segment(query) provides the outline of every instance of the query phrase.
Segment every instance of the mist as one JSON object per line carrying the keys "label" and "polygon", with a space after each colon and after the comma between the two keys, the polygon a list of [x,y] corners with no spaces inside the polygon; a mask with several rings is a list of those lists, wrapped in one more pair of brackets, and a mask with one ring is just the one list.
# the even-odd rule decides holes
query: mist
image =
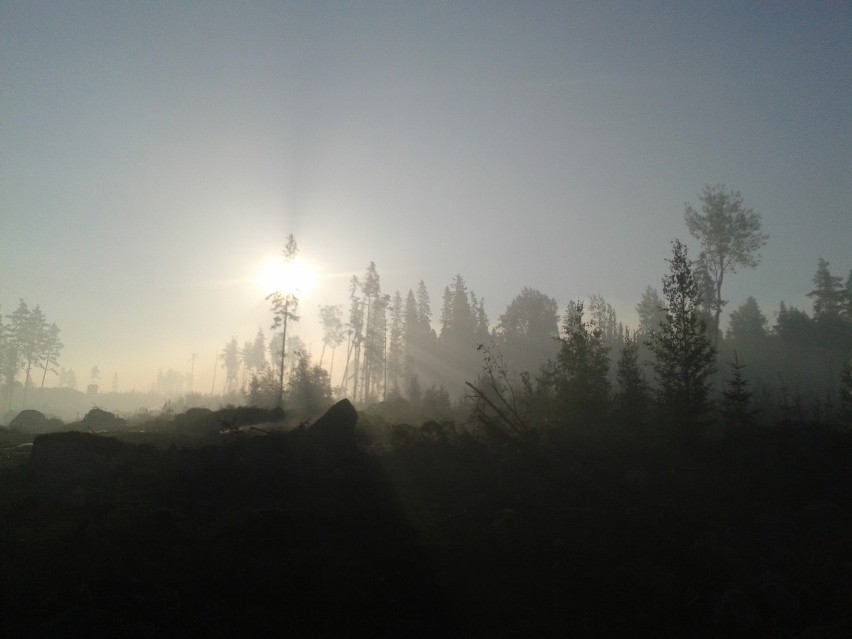
{"label": "mist", "polygon": [[[323,618],[308,611],[287,628],[296,635],[333,634],[348,626],[367,634],[620,634],[797,634],[848,630],[840,600],[849,585],[849,438],[852,410],[852,146],[848,5],[719,6],[471,3],[439,7],[353,3],[345,6],[205,3],[116,7],[6,2],[0,8],[0,514],[9,540],[30,526],[40,532],[15,550],[41,567],[42,545],[62,558],[69,574],[39,595],[51,570],[34,567],[23,587],[6,577],[3,600],[41,602],[25,620],[2,619],[6,629],[32,626],[42,632],[191,633],[193,611],[208,615],[198,628],[262,634],[276,625],[270,612],[244,628],[252,602],[295,596],[305,612],[368,581],[362,594]],[[187,594],[199,588],[224,605],[192,572],[223,586],[231,579],[250,591],[226,615]],[[121,541],[157,541],[151,570],[108,568]],[[297,586],[270,569],[247,570],[265,551],[301,577]],[[89,604],[81,592],[106,594],[112,579],[127,600]],[[209,560],[219,543],[233,559],[218,573]],[[222,517],[205,538],[203,502]],[[234,541],[242,535],[258,540],[256,556]],[[184,567],[171,577],[159,572],[169,557]],[[385,613],[371,602],[394,597],[405,592]],[[275,535],[310,559],[295,561]],[[6,575],[28,570],[7,561]],[[820,567],[804,558],[816,546]],[[132,510],[147,518],[136,532]],[[477,594],[474,575],[491,584]]]}

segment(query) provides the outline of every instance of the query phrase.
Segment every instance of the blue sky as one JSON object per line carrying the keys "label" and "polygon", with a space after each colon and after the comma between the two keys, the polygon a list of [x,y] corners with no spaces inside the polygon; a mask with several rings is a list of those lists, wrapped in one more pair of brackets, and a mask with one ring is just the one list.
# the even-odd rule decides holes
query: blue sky
{"label": "blue sky", "polygon": [[852,265],[852,62],[848,35],[852,29],[852,5],[845,2],[278,3],[248,2],[51,3],[6,1],[0,10],[0,313],[10,313],[21,297],[59,325],[66,347],[61,362],[83,381],[94,363],[123,389],[148,389],[159,368],[188,372],[190,353],[198,352],[198,388],[212,375],[215,354],[232,335],[244,342],[271,322],[263,293],[251,282],[260,265],[279,254],[290,231],[324,278],[303,301],[298,333],[319,352],[316,305],[346,302],[348,278],[375,260],[386,292],[405,291],[425,280],[438,318],[441,290],[460,272],[484,303],[493,323],[524,285],[536,287],[561,302],[601,293],[629,323],[645,285],[659,286],[673,237],[689,240],[682,213],[707,183],[741,191],[746,204],[761,215],[769,240],[758,268],[725,279],[730,311],[752,294],[770,317],[781,300],[809,308],[806,295],[820,256],[844,279]]}

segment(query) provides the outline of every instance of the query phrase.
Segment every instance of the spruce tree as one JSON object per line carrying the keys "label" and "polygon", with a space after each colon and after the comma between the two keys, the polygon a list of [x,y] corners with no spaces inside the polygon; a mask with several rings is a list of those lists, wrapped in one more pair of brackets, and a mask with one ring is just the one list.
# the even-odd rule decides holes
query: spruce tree
{"label": "spruce tree", "polygon": [[841,382],[839,390],[839,395],[840,403],[839,410],[840,424],[849,429],[852,429],[852,364],[846,362],[841,370]]}
{"label": "spruce tree", "polygon": [[597,421],[605,416],[608,405],[609,383],[607,377],[609,367],[608,350],[603,342],[601,330],[592,323],[583,321],[583,302],[570,303],[563,322],[563,334],[560,338],[560,346],[553,378],[559,421],[573,425]]}
{"label": "spruce tree", "polygon": [[707,337],[705,321],[701,318],[699,287],[688,258],[686,246],[679,240],[674,240],[669,273],[663,279],[663,295],[667,305],[665,319],[652,334],[650,346],[655,356],[654,368],[659,388],[658,398],[661,415],[671,426],[689,433],[710,410],[710,378],[715,371],[715,350]]}
{"label": "spruce tree", "polygon": [[639,365],[638,354],[639,343],[637,333],[631,335],[626,331],[621,350],[620,357],[617,365],[616,378],[618,385],[618,390],[615,396],[615,403],[618,413],[622,420],[630,420],[633,424],[643,425],[646,421],[649,401],[647,385]]}
{"label": "spruce tree", "polygon": [[734,361],[729,363],[731,371],[731,378],[725,385],[723,392],[723,406],[721,412],[726,424],[730,427],[741,427],[753,425],[755,417],[759,411],[750,408],[753,392],[748,389],[748,382],[743,376],[744,364],[740,364],[736,352],[734,352]]}
{"label": "spruce tree", "polygon": [[838,318],[843,311],[844,291],[841,277],[832,275],[828,268],[829,262],[820,257],[818,267],[813,279],[814,289],[807,295],[813,299],[813,316],[815,320],[822,320]]}
{"label": "spruce tree", "polygon": [[748,297],[745,303],[731,313],[729,326],[727,332],[727,338],[738,340],[757,340],[765,337],[768,320],[761,311],[754,297]]}
{"label": "spruce tree", "polygon": [[639,328],[637,332],[645,336],[649,336],[658,328],[660,323],[665,321],[664,301],[660,296],[658,291],[651,286],[647,286],[642,298],[635,308],[639,316]]}

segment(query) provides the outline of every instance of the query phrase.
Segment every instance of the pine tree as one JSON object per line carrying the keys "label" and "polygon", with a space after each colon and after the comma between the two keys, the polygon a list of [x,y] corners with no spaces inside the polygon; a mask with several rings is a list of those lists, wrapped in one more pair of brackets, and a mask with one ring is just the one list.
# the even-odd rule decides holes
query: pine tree
{"label": "pine tree", "polygon": [[240,351],[238,342],[236,338],[232,337],[226,344],[219,358],[222,362],[222,366],[225,370],[226,376],[226,382],[225,387],[226,393],[231,393],[236,391],[240,362]]}
{"label": "pine tree", "polygon": [[369,398],[374,377],[381,369],[384,357],[383,326],[385,319],[384,311],[386,304],[382,304],[383,298],[380,285],[380,279],[375,263],[371,261],[368,267],[361,285],[362,292],[366,306],[363,346],[364,352],[362,374],[362,391],[365,401]]}
{"label": "pine tree", "polygon": [[11,314],[6,316],[9,321],[4,327],[4,343],[3,374],[6,384],[8,403],[6,408],[11,410],[13,394],[17,376],[22,367],[24,346],[30,314],[29,307],[23,299],[19,299],[19,304],[16,310]]}
{"label": "pine tree", "polygon": [[701,317],[699,289],[687,255],[687,249],[678,239],[673,244],[673,255],[669,262],[671,271],[663,279],[663,295],[667,303],[665,321],[652,334],[650,345],[655,356],[654,367],[659,387],[659,403],[662,415],[673,426],[687,432],[691,431],[711,408],[709,379],[715,371],[715,351],[706,334],[706,326]]}
{"label": "pine tree", "polygon": [[638,333],[644,336],[650,336],[653,332],[659,328],[660,323],[665,321],[665,305],[664,301],[657,290],[651,286],[647,286],[642,298],[635,308],[639,316],[639,326]]}
{"label": "pine tree", "polygon": [[525,371],[536,373],[549,360],[554,358],[558,350],[559,322],[559,308],[556,300],[533,288],[525,287],[508,305],[504,313],[499,316],[496,330],[499,347],[512,369],[518,372]]}
{"label": "pine tree", "polygon": [[817,271],[813,279],[814,289],[808,295],[813,298],[813,317],[816,341],[824,348],[840,355],[841,359],[852,356],[852,324],[845,316],[845,298],[846,294],[841,277],[831,275],[828,269],[828,262],[820,258]]}
{"label": "pine tree", "polygon": [[847,322],[852,323],[852,271],[851,269],[847,278],[843,292],[842,317]]}
{"label": "pine tree", "polygon": [[398,289],[393,295],[390,311],[390,321],[388,345],[387,370],[386,390],[390,390],[394,396],[401,395],[399,381],[404,374],[404,310],[402,297]]}
{"label": "pine tree", "polygon": [[[281,329],[281,343],[279,376],[279,397],[278,408],[282,408],[284,389],[284,359],[286,354],[288,321],[298,321],[299,317],[295,314],[298,309],[299,300],[294,291],[275,291],[265,298],[270,301],[274,319],[272,327],[273,330]],[[289,233],[286,245],[282,252],[284,263],[293,263],[298,253],[298,247],[293,235]]]}
{"label": "pine tree", "polygon": [[247,380],[249,376],[252,365],[253,352],[254,348],[253,342],[248,340],[243,342],[243,346],[240,350],[240,360],[242,367],[242,377],[240,387],[241,392],[245,393]]}
{"label": "pine tree", "polygon": [[841,373],[841,382],[839,390],[839,397],[840,401],[839,412],[840,423],[848,429],[852,429],[852,365],[848,362],[843,365]]}
{"label": "pine tree", "polygon": [[252,369],[257,372],[263,369],[266,364],[266,339],[262,328],[258,328],[253,344],[252,355]]}
{"label": "pine tree", "polygon": [[813,316],[816,321],[838,318],[842,314],[844,291],[841,277],[831,275],[828,268],[829,262],[820,257],[817,271],[813,279],[814,289],[807,295],[813,299]]}
{"label": "pine tree", "polygon": [[560,347],[552,377],[555,392],[559,421],[566,424],[579,425],[599,420],[606,415],[608,404],[609,382],[607,378],[609,367],[608,350],[603,342],[601,330],[590,322],[585,322],[583,318],[584,307],[582,302],[570,303],[564,318]]}
{"label": "pine tree", "polygon": [[648,387],[638,361],[639,338],[635,332],[632,336],[626,331],[617,366],[616,376],[618,389],[614,399],[617,410],[622,420],[628,420],[641,426],[646,422],[649,405]]}
{"label": "pine tree", "polygon": [[350,358],[352,362],[352,373],[351,378],[353,383],[352,394],[353,399],[357,398],[360,354],[364,323],[364,305],[359,295],[360,290],[360,283],[357,277],[353,275],[350,281],[350,307],[348,327],[349,340],[346,363],[343,376],[343,383],[344,389],[348,389]]}
{"label": "pine tree", "polygon": [[800,310],[793,306],[788,306],[782,301],[779,305],[779,309],[776,323],[773,328],[774,332],[785,342],[794,343],[802,345],[810,345],[813,341],[815,337],[814,322],[805,312]]}
{"label": "pine tree", "polygon": [[488,341],[489,337],[489,320],[484,305],[484,299],[478,298],[473,291],[470,291],[470,303],[474,321],[474,340],[478,343],[484,343]]}
{"label": "pine tree", "polygon": [[55,367],[58,363],[58,358],[61,351],[64,346],[59,338],[59,329],[54,322],[47,329],[44,338],[42,357],[39,367],[44,370],[41,383],[41,388],[44,387],[47,371],[58,373]]}
{"label": "pine tree", "polygon": [[288,405],[293,407],[298,414],[303,415],[317,414],[327,409],[331,402],[332,395],[329,375],[327,371],[318,365],[311,366],[309,356],[302,350],[297,355],[297,360],[288,382]]}
{"label": "pine tree", "polygon": [[472,346],[475,341],[475,335],[476,321],[470,301],[466,283],[462,275],[458,274],[453,278],[452,287],[446,287],[444,291],[442,311],[440,340],[454,346],[468,345]]}
{"label": "pine tree", "polygon": [[[429,295],[424,282],[420,280],[416,294],[410,289],[406,298],[405,307],[403,315],[403,337],[405,388],[408,399],[413,403],[418,402],[420,396],[419,383],[414,378],[426,373],[429,368],[428,362],[433,361],[435,356],[436,336],[431,324],[431,312]],[[416,389],[416,395],[411,395],[411,389]]]}
{"label": "pine tree", "polygon": [[31,374],[33,367],[38,365],[44,353],[48,325],[43,312],[37,304],[30,312],[24,324],[24,328],[19,339],[23,368],[25,374],[23,396],[23,400],[26,405],[27,390],[32,384]]}
{"label": "pine tree", "polygon": [[330,347],[332,351],[331,360],[331,364],[329,368],[329,375],[331,376],[333,372],[334,356],[335,351],[344,338],[342,315],[343,311],[341,305],[319,305],[320,316],[323,328],[323,347],[320,355],[319,366],[323,364],[326,348]]}
{"label": "pine tree", "polygon": [[727,330],[727,336],[730,339],[741,340],[753,340],[760,339],[766,336],[766,328],[768,321],[761,311],[754,297],[748,297],[746,301],[737,309],[731,313],[729,326]]}
{"label": "pine tree", "polygon": [[721,412],[726,424],[730,427],[743,427],[753,425],[755,417],[759,411],[750,407],[753,394],[748,388],[748,382],[743,376],[744,365],[739,363],[736,352],[734,352],[734,361],[729,363],[731,370],[731,378],[725,385],[723,392],[723,406]]}
{"label": "pine tree", "polygon": [[431,333],[432,329],[431,322],[432,315],[430,299],[427,288],[423,280],[419,281],[416,296],[416,309],[418,321],[425,334]]}

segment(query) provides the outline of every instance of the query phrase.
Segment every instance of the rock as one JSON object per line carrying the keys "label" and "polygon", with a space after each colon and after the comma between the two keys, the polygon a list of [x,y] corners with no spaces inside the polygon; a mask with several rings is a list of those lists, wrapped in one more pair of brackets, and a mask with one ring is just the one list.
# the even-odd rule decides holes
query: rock
{"label": "rock", "polygon": [[127,425],[126,420],[118,417],[113,413],[99,408],[92,408],[84,417],[82,421],[83,425],[88,429],[94,431],[99,431],[124,430]]}
{"label": "rock", "polygon": [[42,434],[35,438],[28,464],[33,473],[40,477],[70,481],[104,472],[117,466],[131,456],[136,447],[130,444],[126,444],[112,438],[89,433],[75,432]]}
{"label": "rock", "polygon": [[22,433],[33,434],[45,432],[48,428],[48,418],[41,412],[36,410],[28,409],[20,412],[16,417],[12,419],[8,426],[11,429],[15,429]]}
{"label": "rock", "polygon": [[192,407],[185,412],[175,416],[173,424],[177,432],[184,434],[208,435],[216,433],[220,431],[222,427],[217,416],[211,409],[202,407]]}
{"label": "rock", "polygon": [[330,447],[356,446],[355,429],[358,419],[358,414],[351,402],[347,399],[342,399],[331,407],[328,411],[307,429],[307,434],[310,439],[323,446]]}

